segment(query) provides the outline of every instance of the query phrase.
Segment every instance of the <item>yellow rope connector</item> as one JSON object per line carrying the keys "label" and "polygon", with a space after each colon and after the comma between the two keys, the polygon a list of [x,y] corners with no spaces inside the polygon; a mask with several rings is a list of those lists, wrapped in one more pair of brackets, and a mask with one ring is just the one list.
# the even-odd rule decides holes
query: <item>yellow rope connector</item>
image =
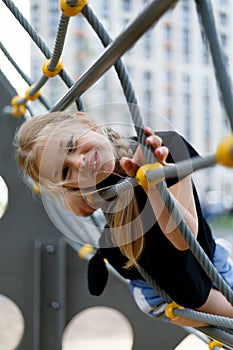
{"label": "yellow rope connector", "polygon": [[41,94],[40,90],[37,91],[34,95],[30,95],[31,90],[33,89],[33,85],[31,86],[26,90],[25,95],[25,99],[27,100],[34,101],[38,98],[39,98]]}
{"label": "yellow rope connector", "polygon": [[92,253],[93,253],[93,247],[90,245],[87,244],[83,245],[83,247],[79,249],[78,254],[78,255],[81,259],[85,259],[87,256],[88,255]]}
{"label": "yellow rope connector", "polygon": [[216,152],[216,161],[220,164],[227,167],[233,167],[233,135],[223,139],[219,145]]}
{"label": "yellow rope connector", "polygon": [[167,317],[171,320],[174,320],[179,318],[181,316],[178,316],[174,315],[173,310],[176,308],[183,309],[185,308],[179,305],[175,302],[174,301],[168,304],[167,305],[165,309],[165,313],[166,317]]}
{"label": "yellow rope connector", "polygon": [[154,170],[162,166],[160,163],[156,162],[157,163],[150,164],[146,164],[139,168],[136,174],[136,179],[139,184],[140,185],[146,190],[151,187],[156,185],[165,179],[164,178],[164,177],[151,181],[148,181],[146,175],[148,171]]}
{"label": "yellow rope connector", "polygon": [[72,5],[68,4],[66,0],[60,0],[60,8],[63,13],[65,16],[70,17],[78,15],[88,3],[88,1],[86,0],[78,0],[76,5],[74,6],[70,6]]}
{"label": "yellow rope connector", "polygon": [[39,195],[40,193],[40,189],[38,184],[34,184],[32,189],[35,194]]}
{"label": "yellow rope connector", "polygon": [[18,102],[23,100],[23,98],[22,97],[17,95],[18,96],[14,96],[11,100],[12,110],[12,114],[13,116],[18,118],[22,117],[25,113],[26,112],[26,108],[25,103],[22,103]]}
{"label": "yellow rope connector", "polygon": [[220,348],[224,347],[222,346],[224,345],[220,342],[215,340],[211,340],[208,344],[209,349],[211,350],[215,350],[215,347]]}
{"label": "yellow rope connector", "polygon": [[58,63],[55,69],[55,70],[52,71],[48,69],[48,66],[51,60],[52,59],[49,59],[43,64],[42,69],[43,72],[46,77],[51,78],[59,74],[62,69],[64,69],[64,66],[61,60]]}

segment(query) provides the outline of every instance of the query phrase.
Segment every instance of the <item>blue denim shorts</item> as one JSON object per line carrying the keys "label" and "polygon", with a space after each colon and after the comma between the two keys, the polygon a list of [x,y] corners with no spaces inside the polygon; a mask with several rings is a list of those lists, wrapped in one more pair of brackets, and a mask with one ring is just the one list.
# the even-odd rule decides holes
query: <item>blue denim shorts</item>
{"label": "blue denim shorts", "polygon": [[[156,292],[148,283],[142,280],[131,280],[130,283],[130,289],[132,293],[136,303],[141,310],[149,316],[157,317],[163,313],[166,307],[166,302]],[[231,254],[231,244],[224,239],[220,238],[215,238],[216,246],[213,258],[213,264],[219,273],[229,286],[233,289],[233,262],[230,256]]]}

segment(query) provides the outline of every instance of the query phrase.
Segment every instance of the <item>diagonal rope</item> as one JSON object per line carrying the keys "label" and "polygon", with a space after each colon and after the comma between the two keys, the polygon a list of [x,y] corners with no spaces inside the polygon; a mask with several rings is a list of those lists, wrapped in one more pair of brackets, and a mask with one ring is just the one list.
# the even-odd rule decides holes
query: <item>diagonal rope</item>
{"label": "diagonal rope", "polygon": [[[49,59],[52,57],[52,53],[38,34],[32,26],[23,15],[16,6],[11,0],[2,0],[4,4],[5,4],[28,34],[47,59]],[[61,78],[69,88],[73,86],[73,82],[64,69],[59,73],[59,74]],[[80,99],[76,100],[77,99],[75,98],[77,105],[77,106],[79,110],[83,110],[84,108],[82,103]]]}
{"label": "diagonal rope", "polygon": [[[17,71],[21,76],[26,83],[27,83],[30,87],[33,83],[29,77],[25,74],[14,60],[10,54],[9,53],[4,46],[0,40],[0,48],[6,57],[12,65]],[[48,109],[50,108],[49,104],[45,99],[44,97],[40,96],[39,95],[39,99],[44,106]]]}

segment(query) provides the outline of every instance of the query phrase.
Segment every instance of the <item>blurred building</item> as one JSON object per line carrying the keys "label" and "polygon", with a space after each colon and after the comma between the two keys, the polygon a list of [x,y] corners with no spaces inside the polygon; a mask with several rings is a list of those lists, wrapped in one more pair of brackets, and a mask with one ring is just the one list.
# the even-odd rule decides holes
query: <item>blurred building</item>
{"label": "blurred building", "polygon": [[[208,45],[197,14],[194,1],[182,0],[177,3],[174,9],[170,9],[157,24],[152,27],[122,58],[126,66],[135,89],[139,104],[142,109],[144,123],[151,126],[155,129],[175,129],[187,138],[202,155],[213,153],[222,137],[231,131],[222,105],[217,86]],[[65,67],[75,81],[98,57],[104,51],[101,43],[82,15],[71,18],[67,34],[63,56]],[[127,110],[121,88],[113,68],[111,68],[99,81],[84,94],[83,99],[87,109],[91,111],[101,111],[107,120],[112,119],[119,122],[131,121],[125,114]],[[129,22],[135,18],[149,1],[131,0],[91,0],[89,4],[93,11],[105,27],[113,39],[122,31],[126,29]],[[41,36],[52,50],[60,13],[57,0],[31,0],[31,22]],[[227,68],[232,77],[233,47],[232,29],[233,17],[233,2],[229,0],[212,0],[215,16],[215,20]],[[201,194],[205,199],[205,193],[209,191],[218,191],[222,197],[233,194],[232,171],[217,167],[197,172],[194,176]],[[63,84],[57,84],[57,78],[53,78],[46,88],[47,99],[54,103],[62,96],[66,89]],[[32,51],[32,73],[34,80],[40,76],[43,60],[34,45]]]}

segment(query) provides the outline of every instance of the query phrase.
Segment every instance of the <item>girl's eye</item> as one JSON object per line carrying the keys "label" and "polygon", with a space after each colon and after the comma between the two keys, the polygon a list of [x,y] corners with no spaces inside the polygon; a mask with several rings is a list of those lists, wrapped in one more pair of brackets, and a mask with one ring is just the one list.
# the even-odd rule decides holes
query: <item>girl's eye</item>
{"label": "girl's eye", "polygon": [[68,178],[69,172],[69,167],[65,167],[64,169],[63,167],[62,174],[62,180],[64,181]]}

